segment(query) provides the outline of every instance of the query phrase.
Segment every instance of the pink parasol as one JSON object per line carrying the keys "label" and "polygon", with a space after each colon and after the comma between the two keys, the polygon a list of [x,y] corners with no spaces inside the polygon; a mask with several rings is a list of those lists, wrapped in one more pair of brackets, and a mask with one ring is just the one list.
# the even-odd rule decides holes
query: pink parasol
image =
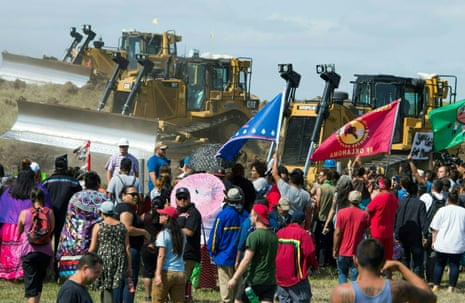
{"label": "pink parasol", "polygon": [[207,241],[214,221],[221,208],[225,195],[224,193],[225,187],[222,181],[217,177],[211,174],[205,173],[198,173],[196,174],[190,175],[178,182],[173,189],[170,198],[171,206],[176,207],[175,193],[178,188],[183,187],[189,188],[191,200],[202,215],[203,227],[204,225]]}

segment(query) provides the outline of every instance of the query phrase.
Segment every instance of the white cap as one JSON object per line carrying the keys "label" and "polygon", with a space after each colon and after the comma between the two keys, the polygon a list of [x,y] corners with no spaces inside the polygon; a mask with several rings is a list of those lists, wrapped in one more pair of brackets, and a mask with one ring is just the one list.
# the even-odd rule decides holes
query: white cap
{"label": "white cap", "polygon": [[32,162],[30,165],[31,170],[35,173],[37,173],[40,169],[40,167],[38,163],[36,162]]}
{"label": "white cap", "polygon": [[129,146],[129,142],[127,138],[121,138],[118,143],[118,146]]}

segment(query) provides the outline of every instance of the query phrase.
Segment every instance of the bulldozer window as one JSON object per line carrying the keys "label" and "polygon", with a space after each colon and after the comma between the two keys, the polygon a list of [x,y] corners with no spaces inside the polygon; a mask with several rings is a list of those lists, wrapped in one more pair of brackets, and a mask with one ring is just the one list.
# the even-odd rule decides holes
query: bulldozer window
{"label": "bulldozer window", "polygon": [[225,90],[229,80],[228,77],[228,72],[227,68],[223,67],[214,67],[211,72],[212,78],[212,89],[215,90],[219,90],[223,91]]}
{"label": "bulldozer window", "polygon": [[187,109],[193,111],[199,111],[203,109],[204,102],[206,94],[205,91],[206,88],[205,81],[206,70],[205,65],[194,63],[188,64],[188,75],[187,98]]}
{"label": "bulldozer window", "polygon": [[403,100],[405,100],[403,111],[405,116],[416,117],[418,117],[421,110],[421,100],[419,100],[419,94],[416,92],[406,92],[405,91]]}
{"label": "bulldozer window", "polygon": [[157,36],[154,36],[147,42],[146,47],[147,48],[146,51],[148,54],[152,54],[157,55],[161,53],[162,47],[162,41],[161,37]]}
{"label": "bulldozer window", "polygon": [[128,66],[128,70],[134,70],[138,68],[138,63],[136,59],[136,54],[140,53],[142,52],[141,45],[141,38],[139,37],[125,37],[122,41],[121,49],[122,47],[122,49],[127,51],[128,60],[129,62]]}
{"label": "bulldozer window", "polygon": [[359,90],[360,92],[359,94],[355,94],[355,96],[358,96],[356,103],[357,105],[366,106],[371,106],[371,91],[369,83],[364,83],[366,84],[362,84],[358,85]]}
{"label": "bulldozer window", "polygon": [[375,88],[375,101],[374,108],[378,108],[388,104],[395,100],[400,96],[398,91],[398,87],[396,85],[387,83],[376,83]]}

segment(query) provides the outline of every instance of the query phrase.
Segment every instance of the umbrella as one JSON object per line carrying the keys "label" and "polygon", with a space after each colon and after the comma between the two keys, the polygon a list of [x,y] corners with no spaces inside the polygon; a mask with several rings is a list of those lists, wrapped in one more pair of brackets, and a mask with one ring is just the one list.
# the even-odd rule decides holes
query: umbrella
{"label": "umbrella", "polygon": [[170,200],[173,207],[176,207],[175,194],[176,190],[181,187],[185,187],[189,189],[191,200],[202,215],[203,227],[204,225],[207,240],[217,214],[218,214],[221,209],[221,204],[223,203],[225,195],[224,193],[225,187],[222,181],[217,177],[213,175],[205,173],[199,173],[190,175],[178,182],[174,187],[172,191]]}
{"label": "umbrella", "polygon": [[188,166],[192,168],[196,172],[200,172],[215,171],[217,167],[221,166],[221,167],[225,168],[232,167],[235,161],[226,161],[215,156],[218,151],[222,145],[220,144],[206,144],[194,150],[191,154],[189,159]]}

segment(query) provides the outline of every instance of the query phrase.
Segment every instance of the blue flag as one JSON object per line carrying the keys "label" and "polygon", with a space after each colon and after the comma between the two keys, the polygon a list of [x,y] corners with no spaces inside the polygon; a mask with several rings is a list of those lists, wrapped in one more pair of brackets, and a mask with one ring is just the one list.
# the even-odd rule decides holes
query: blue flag
{"label": "blue flag", "polygon": [[280,93],[264,107],[234,134],[219,150],[216,155],[216,156],[228,161],[233,160],[236,155],[247,141],[251,139],[257,140],[276,141],[279,131],[278,129],[282,102],[283,102],[282,97],[284,94]]}

